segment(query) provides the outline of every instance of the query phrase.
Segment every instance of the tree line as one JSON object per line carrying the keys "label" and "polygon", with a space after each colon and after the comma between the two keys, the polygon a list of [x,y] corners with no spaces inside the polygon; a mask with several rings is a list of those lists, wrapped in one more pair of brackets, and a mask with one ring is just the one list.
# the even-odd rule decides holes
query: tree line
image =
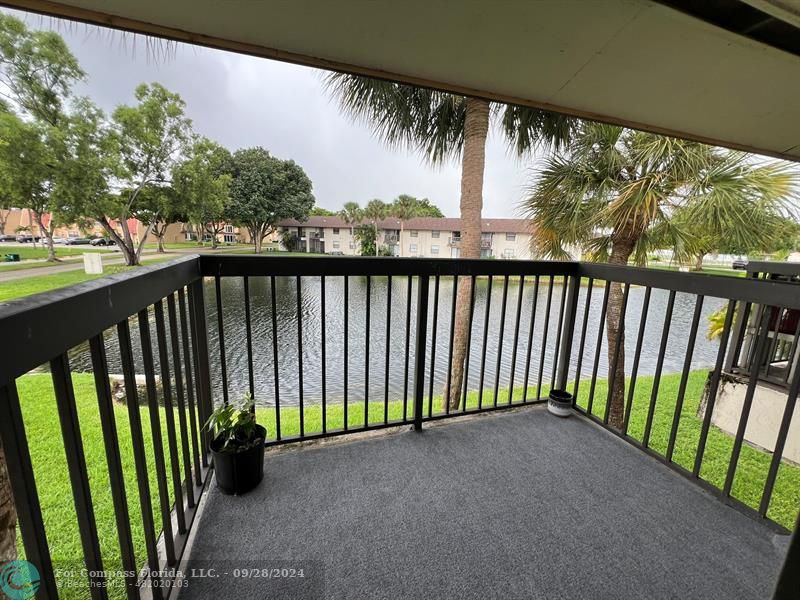
{"label": "tree line", "polygon": [[[84,226],[97,221],[122,252],[128,265],[139,264],[143,248],[151,233],[159,239],[159,250],[168,225],[180,221],[195,224],[200,235],[209,234],[213,243],[229,222],[246,228],[257,252],[278,221],[288,218],[305,218],[314,203],[311,180],[295,161],[279,159],[260,147],[231,151],[193,131],[183,98],[158,83],[142,83],[135,88],[133,104],[118,106],[109,117],[88,98],[75,95],[74,86],[88,77],[61,37],[53,32],[32,30],[16,17],[0,14],[0,208],[30,208],[48,249],[48,260],[55,260],[53,237],[56,227],[72,223]],[[137,241],[129,222],[135,218],[146,228]]]}

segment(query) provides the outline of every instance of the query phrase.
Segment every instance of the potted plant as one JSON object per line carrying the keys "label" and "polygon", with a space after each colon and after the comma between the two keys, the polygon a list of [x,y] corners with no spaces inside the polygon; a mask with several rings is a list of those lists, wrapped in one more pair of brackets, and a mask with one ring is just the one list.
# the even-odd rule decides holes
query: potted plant
{"label": "potted plant", "polygon": [[264,442],[267,434],[265,427],[257,424],[255,419],[254,402],[248,393],[236,403],[217,406],[205,425],[214,435],[211,447],[217,485],[223,493],[240,495],[256,487],[263,477]]}
{"label": "potted plant", "polygon": [[553,389],[549,394],[547,408],[550,413],[560,417],[569,417],[572,413],[573,396],[568,391]]}

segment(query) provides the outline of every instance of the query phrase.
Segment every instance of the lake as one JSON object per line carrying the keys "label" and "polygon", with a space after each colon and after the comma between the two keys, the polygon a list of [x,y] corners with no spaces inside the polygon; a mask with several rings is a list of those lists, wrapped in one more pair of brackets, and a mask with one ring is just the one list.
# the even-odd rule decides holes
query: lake
{"label": "lake", "polygon": [[[299,398],[298,306],[302,322],[303,401],[308,404],[321,402],[322,376],[324,369],[328,400],[335,403],[344,397],[344,368],[348,365],[348,399],[355,401],[364,399],[367,347],[369,351],[369,399],[382,400],[387,386],[390,400],[402,398],[407,384],[410,393],[413,383],[416,306],[416,281],[413,285],[410,308],[407,303],[408,283],[402,276],[391,281],[391,302],[387,309],[390,285],[386,277],[371,277],[369,341],[367,345],[366,316],[367,277],[349,277],[348,345],[346,361],[344,338],[344,278],[326,277],[326,312],[322,317],[320,278],[303,278],[298,292],[296,277],[276,277],[276,299],[281,405],[297,405]],[[495,277],[489,294],[489,280],[477,280],[469,369],[469,388],[479,388],[486,304],[490,306],[483,389],[493,389],[499,364],[500,387],[509,386],[520,283],[509,281],[501,349],[500,338],[503,280]],[[531,352],[530,381],[533,386],[541,368],[545,385],[550,383],[553,372],[558,317],[564,288],[561,279],[554,280],[546,343],[543,350],[549,277],[541,278],[537,294],[532,279],[523,286],[514,385],[522,386],[532,311],[536,305]],[[244,394],[248,388],[248,373],[243,279],[222,278],[221,285],[228,386],[231,399]],[[269,279],[253,277],[249,281],[251,304],[255,399],[259,405],[272,405],[274,395],[271,302]],[[678,292],[676,297],[663,373],[679,372],[683,365],[696,297]],[[440,280],[433,393],[442,393],[448,374],[449,333],[453,288],[451,277]],[[638,374],[654,373],[669,291],[653,289]],[[215,398],[221,398],[222,383],[214,280],[208,278],[205,283],[212,385]],[[726,304],[724,299],[705,298],[691,367],[713,367],[719,342],[706,339],[708,316]],[[590,377],[596,347],[604,288],[596,286],[592,293],[581,377]],[[630,290],[626,320],[626,371],[630,372],[645,289],[634,287]],[[587,287],[581,288],[570,372],[574,378]],[[82,345],[69,354],[73,371],[92,371],[88,348]],[[110,331],[106,337],[110,373],[121,373],[116,336]],[[598,376],[607,376],[605,332]],[[429,334],[426,356],[426,396],[429,389],[431,338]],[[321,361],[321,332],[324,321],[326,340],[326,365]],[[431,279],[429,306],[429,331],[432,326],[434,283]],[[132,324],[135,356],[140,354],[139,330]],[[410,319],[409,354],[406,350],[406,319]],[[391,322],[387,344],[387,315]],[[155,324],[150,325],[155,345]],[[386,378],[387,352],[389,369]]]}

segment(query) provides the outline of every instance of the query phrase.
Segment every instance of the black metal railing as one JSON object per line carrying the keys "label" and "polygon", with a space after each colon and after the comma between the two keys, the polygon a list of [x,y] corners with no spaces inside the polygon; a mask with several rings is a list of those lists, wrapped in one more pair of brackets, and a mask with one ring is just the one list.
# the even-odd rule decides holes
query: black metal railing
{"label": "black metal railing", "polygon": [[[773,495],[783,460],[800,382],[797,372],[790,377],[777,429],[772,432],[771,454],[752,449],[748,425],[757,399],[758,377],[747,380],[733,429],[727,436],[717,419],[726,361],[731,352],[735,318],[747,305],[800,310],[800,297],[793,283],[769,279],[727,277],[572,262],[276,257],[203,255],[14,302],[0,312],[0,326],[9,338],[28,341],[0,366],[0,432],[6,450],[26,556],[42,568],[44,596],[57,597],[46,532],[30,452],[16,381],[41,364],[48,364],[61,423],[84,558],[91,567],[103,565],[70,373],[70,349],[88,342],[113,501],[121,562],[137,573],[146,562],[144,576],[128,577],[127,596],[138,597],[143,578],[179,563],[209,471],[209,434],[201,428],[213,406],[247,392],[255,398],[270,446],[399,426],[421,430],[425,422],[546,402],[550,389],[571,391],[576,412],[606,428],[744,512],[784,531],[789,509]],[[136,559],[130,530],[134,521],[125,487],[109,379],[111,359],[122,371],[133,451],[146,561]],[[766,309],[753,330],[755,357],[770,353],[770,311]],[[718,342],[706,342],[704,331],[709,312],[727,309]],[[759,452],[756,473],[739,469],[742,453]],[[466,350],[462,376],[453,367],[461,336]],[[136,375],[144,375],[145,408],[139,409]],[[93,597],[106,597],[105,587],[94,585]],[[467,318],[468,328],[458,331],[459,314]],[[143,411],[151,436],[141,434]],[[131,335],[131,322],[136,322],[138,337]]]}

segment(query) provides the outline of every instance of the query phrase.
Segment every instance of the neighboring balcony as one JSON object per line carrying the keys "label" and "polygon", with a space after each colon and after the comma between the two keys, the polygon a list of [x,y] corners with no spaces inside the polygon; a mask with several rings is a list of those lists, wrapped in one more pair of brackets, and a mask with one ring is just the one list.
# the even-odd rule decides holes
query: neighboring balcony
{"label": "neighboring balcony", "polygon": [[[448,246],[453,247],[460,247],[461,242],[462,238],[459,236],[451,236],[448,241]],[[492,248],[492,241],[481,239],[480,246],[481,250],[487,250]]]}
{"label": "neighboring balcony", "polygon": [[[0,435],[8,458],[26,558],[40,569],[42,597],[72,597],[65,584],[90,586],[80,567],[90,568],[96,597],[141,597],[219,598],[751,598],[770,597],[781,571],[800,499],[800,467],[785,458],[800,379],[796,370],[771,409],[758,404],[758,382],[748,383],[733,433],[714,426],[730,356],[739,365],[748,353],[760,364],[773,358],[779,311],[800,310],[799,285],[770,278],[737,278],[572,262],[196,255],[5,304],[0,325],[8,339],[24,340],[0,362]],[[213,407],[248,393],[257,400],[256,419],[267,428],[265,478],[257,489],[241,497],[222,496],[214,484],[208,432],[202,429]],[[459,287],[468,282],[468,330],[464,381],[457,387],[451,361]],[[748,443],[749,425],[763,420],[770,409],[778,415],[769,448]],[[574,394],[570,419],[557,418],[545,410],[551,388]],[[303,578],[233,577],[233,569],[270,570],[303,571]],[[734,343],[745,306],[760,318],[745,330],[752,344]],[[164,568],[213,569],[219,577],[177,576]],[[716,339],[706,336],[710,315],[728,307]],[[610,315],[621,314],[625,333],[608,338]],[[77,558],[77,579],[65,579],[64,558]],[[621,423],[611,410],[623,382]],[[43,427],[55,422],[57,435],[43,436]],[[796,571],[793,564],[781,581],[788,584]],[[123,573],[105,580],[102,569]]]}

